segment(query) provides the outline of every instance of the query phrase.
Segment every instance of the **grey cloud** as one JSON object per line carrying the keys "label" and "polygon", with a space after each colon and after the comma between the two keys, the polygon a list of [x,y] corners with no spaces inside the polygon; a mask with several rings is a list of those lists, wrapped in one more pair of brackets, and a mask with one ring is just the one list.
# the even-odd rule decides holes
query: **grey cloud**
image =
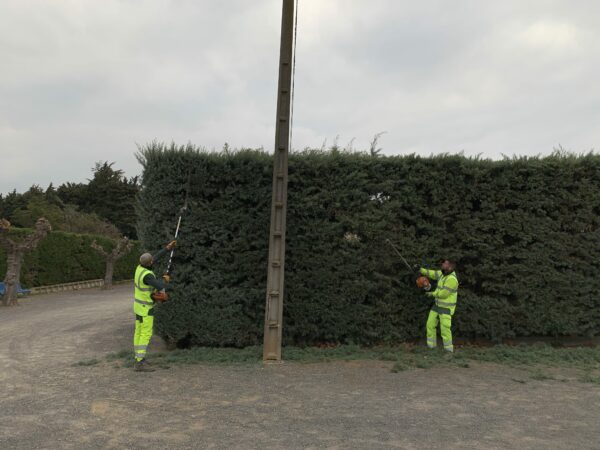
{"label": "grey cloud", "polygon": [[[600,67],[600,2],[560,0],[485,2],[477,0],[415,2],[386,0],[300,0],[293,147],[318,147],[338,136],[341,145],[356,137],[354,148],[366,148],[375,132],[388,131],[380,140],[385,154],[457,152],[495,157],[505,154],[546,154],[559,144],[580,152],[599,146],[600,88],[596,80]],[[0,152],[0,192],[32,185],[84,180],[96,160],[114,161],[130,175],[138,174],[134,145],[156,139],[220,149],[226,140],[232,146],[273,147],[281,0],[245,1],[121,1],[27,2],[12,0],[0,4]]]}

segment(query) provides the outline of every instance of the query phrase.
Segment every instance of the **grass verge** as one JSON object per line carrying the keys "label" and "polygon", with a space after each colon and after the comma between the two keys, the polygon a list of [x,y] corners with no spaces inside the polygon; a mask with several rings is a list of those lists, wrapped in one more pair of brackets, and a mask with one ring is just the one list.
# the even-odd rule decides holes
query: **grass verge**
{"label": "grass verge", "polygon": [[[543,372],[542,367],[554,368],[558,367],[579,369],[586,372],[579,380],[600,385],[600,376],[594,373],[600,369],[600,347],[555,348],[546,344],[522,345],[513,346],[501,345],[490,347],[463,347],[453,354],[449,354],[440,349],[431,350],[421,346],[406,344],[401,346],[364,348],[354,345],[346,345],[322,348],[312,347],[302,348],[286,346],[283,350],[283,359],[287,362],[312,363],[334,361],[365,360],[376,360],[393,362],[392,372],[397,372],[417,368],[426,369],[436,366],[449,366],[461,368],[468,368],[472,362],[485,362],[527,369],[531,380],[547,380],[555,378]],[[262,360],[262,347],[255,346],[242,349],[197,347],[190,349],[149,354],[148,360],[160,367],[167,367],[171,364],[260,364]],[[123,359],[126,366],[132,365],[133,359],[131,351],[123,351],[106,356],[108,361]]]}

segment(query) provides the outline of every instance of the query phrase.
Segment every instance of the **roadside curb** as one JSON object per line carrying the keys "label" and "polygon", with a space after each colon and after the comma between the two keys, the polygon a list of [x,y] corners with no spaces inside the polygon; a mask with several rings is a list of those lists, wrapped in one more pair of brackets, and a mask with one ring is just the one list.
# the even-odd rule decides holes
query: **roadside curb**
{"label": "roadside curb", "polygon": [[[95,279],[93,280],[89,280],[74,282],[51,285],[35,287],[30,288],[30,294],[34,295],[58,292],[78,290],[92,288],[103,287],[104,279]],[[131,280],[124,280],[120,281],[114,281],[113,285],[123,284],[133,281]]]}

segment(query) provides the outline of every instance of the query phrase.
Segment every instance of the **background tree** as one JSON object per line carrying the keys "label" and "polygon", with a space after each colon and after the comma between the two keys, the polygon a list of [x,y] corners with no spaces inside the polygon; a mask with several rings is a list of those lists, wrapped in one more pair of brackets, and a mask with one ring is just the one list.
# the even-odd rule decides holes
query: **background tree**
{"label": "background tree", "polygon": [[122,234],[132,239],[137,239],[135,204],[139,188],[138,177],[126,178],[122,171],[113,168],[114,163],[98,162],[92,170],[94,176],[85,183],[66,183],[56,188],[51,183],[45,190],[38,185],[31,186],[26,192],[18,193],[14,190],[4,196],[0,194],[0,216],[10,221],[14,227],[33,228],[38,217],[44,217],[51,222],[55,230],[87,234],[100,234],[117,240]]}
{"label": "background tree", "polygon": [[18,304],[17,293],[17,287],[20,281],[20,274],[24,256],[28,252],[32,250],[38,245],[40,241],[46,237],[51,230],[51,224],[44,218],[39,218],[36,223],[34,232],[25,237],[22,241],[18,242],[8,237],[8,232],[10,228],[10,222],[4,219],[0,220],[0,244],[6,252],[7,256],[7,269],[4,281],[5,285],[5,293],[3,297],[3,302],[4,306],[12,306]]}
{"label": "background tree", "polygon": [[82,234],[92,234],[104,236],[114,239],[120,238],[121,234],[115,226],[94,213],[82,212],[77,205],[63,202],[57,191],[51,183],[45,191],[35,184],[27,191],[21,194],[13,191],[4,198],[0,197],[0,216],[9,220],[14,227],[34,228],[37,218],[44,217],[52,223],[54,231],[64,231]]}
{"label": "background tree", "polygon": [[109,252],[106,250],[94,240],[91,245],[94,250],[104,257],[106,266],[104,282],[102,289],[111,289],[115,264],[117,260],[131,251],[133,244],[127,237],[122,237],[116,244],[114,248]]}
{"label": "background tree", "polygon": [[137,238],[136,226],[135,201],[139,188],[137,177],[128,178],[124,176],[123,171],[112,168],[114,163],[106,162],[97,162],[93,170],[93,178],[88,180],[88,184],[78,183],[69,183],[61,185],[56,191],[59,198],[66,204],[76,205],[83,212],[96,214],[101,218],[115,225],[122,234],[132,238]]}
{"label": "background tree", "polygon": [[[26,209],[30,201],[37,199],[44,198],[44,190],[39,186],[34,184],[25,193],[17,193],[15,189],[0,200],[0,216],[10,221],[14,226],[22,226],[18,223],[18,219],[15,220],[14,215],[18,210]],[[31,225],[34,225],[36,219],[34,219]]]}

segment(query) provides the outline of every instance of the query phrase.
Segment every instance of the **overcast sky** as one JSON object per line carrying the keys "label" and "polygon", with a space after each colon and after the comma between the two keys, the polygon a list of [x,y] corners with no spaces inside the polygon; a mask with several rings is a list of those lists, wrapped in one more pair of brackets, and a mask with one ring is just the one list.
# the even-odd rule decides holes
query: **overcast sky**
{"label": "overcast sky", "polygon": [[[562,0],[422,0],[299,0],[299,16],[293,142],[293,148],[330,146],[337,138],[341,147],[367,148],[375,133],[386,131],[379,140],[384,154],[435,154],[444,152],[486,156],[547,154],[560,145],[574,152],[586,152],[600,147],[600,1]],[[28,189],[29,185],[85,181],[96,161],[112,161],[130,177],[141,170],[134,156],[139,145],[155,140],[220,149],[226,141],[231,146],[273,149],[280,28],[281,0],[0,0],[0,192]]]}

